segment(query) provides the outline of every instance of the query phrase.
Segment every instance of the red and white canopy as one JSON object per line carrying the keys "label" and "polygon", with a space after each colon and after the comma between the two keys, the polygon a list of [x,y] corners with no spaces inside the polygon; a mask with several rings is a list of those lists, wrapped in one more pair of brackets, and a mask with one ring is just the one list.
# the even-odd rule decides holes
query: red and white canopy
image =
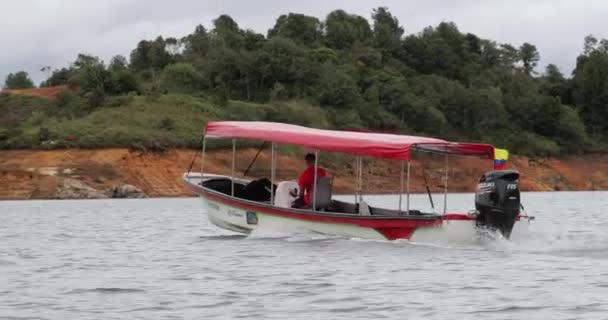
{"label": "red and white canopy", "polygon": [[219,121],[206,123],[206,138],[234,138],[258,140],[287,144],[300,145],[315,149],[355,154],[373,157],[406,160],[410,160],[411,150],[419,150],[432,152],[483,157],[493,159],[494,155],[494,146],[487,144],[451,142],[439,139],[425,137],[378,133],[326,130],[281,123],[261,122]]}

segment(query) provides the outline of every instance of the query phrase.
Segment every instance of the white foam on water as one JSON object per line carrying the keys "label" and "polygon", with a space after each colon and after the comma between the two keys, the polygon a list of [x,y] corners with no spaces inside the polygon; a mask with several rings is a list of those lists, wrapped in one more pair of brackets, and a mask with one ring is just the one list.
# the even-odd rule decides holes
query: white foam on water
{"label": "white foam on water", "polygon": [[325,240],[334,239],[345,239],[342,237],[319,233],[303,228],[288,224],[275,224],[260,226],[253,230],[249,235],[249,239],[279,239],[292,242]]}

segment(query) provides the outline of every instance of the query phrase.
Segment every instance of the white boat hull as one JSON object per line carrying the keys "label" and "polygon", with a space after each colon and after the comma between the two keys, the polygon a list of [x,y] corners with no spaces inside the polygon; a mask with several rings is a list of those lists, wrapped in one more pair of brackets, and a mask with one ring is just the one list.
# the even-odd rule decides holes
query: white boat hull
{"label": "white boat hull", "polygon": [[237,232],[245,233],[249,233],[257,229],[262,229],[284,233],[295,233],[303,231],[320,233],[345,237],[354,237],[359,238],[383,240],[387,238],[375,229],[360,227],[356,225],[309,221],[256,212],[257,223],[253,225],[252,221],[247,221],[248,211],[251,217],[251,211],[244,210],[202,198],[210,222],[221,228]]}
{"label": "white boat hull", "polygon": [[[257,224],[248,223],[247,218],[248,211],[236,208],[209,200],[201,198],[210,223],[227,230],[243,233],[250,233],[257,230],[263,234],[265,230],[270,233],[275,232],[283,234],[295,234],[301,232],[312,232],[343,237],[382,240],[387,239],[383,234],[372,228],[367,228],[349,224],[327,223],[301,220],[256,212]],[[475,221],[469,220],[458,220],[452,221],[446,220],[439,226],[416,229],[409,240],[417,242],[431,243],[435,242],[446,243],[455,243],[468,242],[473,238],[478,236],[478,229],[475,225]],[[511,237],[516,239],[527,234],[529,224],[527,220],[516,222]]]}

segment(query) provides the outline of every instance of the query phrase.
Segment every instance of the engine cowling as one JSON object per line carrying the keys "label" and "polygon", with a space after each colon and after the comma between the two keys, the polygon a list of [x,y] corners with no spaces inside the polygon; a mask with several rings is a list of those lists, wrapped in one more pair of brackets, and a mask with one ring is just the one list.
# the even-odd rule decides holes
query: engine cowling
{"label": "engine cowling", "polygon": [[519,172],[510,170],[495,170],[484,173],[480,178],[475,197],[475,205],[478,212],[475,225],[492,230],[498,230],[505,238],[509,238],[515,222],[520,213],[520,207]]}

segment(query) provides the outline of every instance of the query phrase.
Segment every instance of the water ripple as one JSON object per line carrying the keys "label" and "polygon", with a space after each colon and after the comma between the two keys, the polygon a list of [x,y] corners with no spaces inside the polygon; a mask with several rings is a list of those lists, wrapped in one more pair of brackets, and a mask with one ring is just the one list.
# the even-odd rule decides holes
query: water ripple
{"label": "water ripple", "polygon": [[137,308],[129,310],[124,311],[124,313],[129,313],[147,311],[171,311],[172,309],[167,307],[161,306],[156,306],[152,307],[145,307]]}
{"label": "water ripple", "polygon": [[469,313],[473,314],[486,313],[498,313],[509,312],[513,311],[516,312],[529,311],[533,311],[552,308],[551,306],[521,306],[511,305],[511,306],[489,309],[485,309],[468,312]]}
{"label": "water ripple", "polygon": [[15,265],[18,264],[12,261],[0,259],[0,266],[13,265]]}
{"label": "water ripple", "polygon": [[201,309],[208,309],[215,308],[219,307],[226,306],[233,304],[235,302],[229,301],[223,301],[221,302],[213,303],[209,304],[199,305],[192,305],[184,307],[184,308]]}
{"label": "water ripple", "polygon": [[83,289],[75,289],[67,292],[64,294],[76,294],[93,293],[110,294],[133,293],[145,293],[145,290],[140,289],[126,288],[108,287],[110,288],[105,288]]}

